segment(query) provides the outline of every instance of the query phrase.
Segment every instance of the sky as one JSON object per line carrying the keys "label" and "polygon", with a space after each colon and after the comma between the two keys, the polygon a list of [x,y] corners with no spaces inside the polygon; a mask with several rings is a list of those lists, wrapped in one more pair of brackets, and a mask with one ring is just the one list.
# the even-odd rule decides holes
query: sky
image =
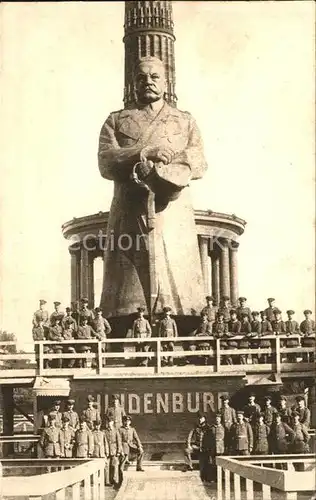
{"label": "sky", "polygon": [[[256,309],[264,307],[267,297],[274,296],[280,309],[295,308],[299,320],[305,307],[314,309],[314,180],[315,131],[314,44],[315,7],[313,1],[285,2],[199,2],[174,2],[176,69],[178,108],[192,112],[202,133],[209,168],[204,178],[192,184],[193,207],[235,214],[247,221],[245,233],[240,239],[239,258],[239,293],[247,297],[249,306]],[[110,112],[123,107],[124,55],[123,36],[124,2],[90,2],[0,3],[1,94],[0,175],[0,328],[16,333],[21,342],[31,340],[31,318],[40,298],[46,298],[51,311],[53,300],[60,300],[65,307],[70,302],[70,260],[67,243],[61,232],[61,224],[70,219],[110,209],[113,184],[101,178],[97,163],[98,137],[102,124]],[[98,264],[97,296],[101,289],[101,270]]]}

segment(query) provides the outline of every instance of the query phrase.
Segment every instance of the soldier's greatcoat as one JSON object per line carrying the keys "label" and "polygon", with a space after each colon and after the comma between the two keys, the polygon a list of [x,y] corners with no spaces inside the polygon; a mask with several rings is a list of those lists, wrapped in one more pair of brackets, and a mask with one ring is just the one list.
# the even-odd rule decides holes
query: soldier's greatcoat
{"label": "soldier's greatcoat", "polygon": [[224,442],[225,438],[225,430],[222,424],[217,424],[219,425],[212,425],[210,429],[211,451],[211,455],[213,456],[220,455],[224,454],[225,450],[225,446]]}
{"label": "soldier's greatcoat", "polygon": [[40,440],[40,444],[44,452],[45,457],[59,457],[61,453],[60,444],[60,429],[56,427],[50,427],[44,428]]}
{"label": "soldier's greatcoat", "polygon": [[275,407],[271,406],[269,407],[265,406],[262,410],[262,412],[264,415],[264,421],[266,425],[271,426],[275,415],[276,414],[278,413]]}
{"label": "soldier's greatcoat", "polygon": [[104,458],[108,456],[109,456],[109,447],[105,433],[101,430],[95,430],[92,432],[93,444],[93,457],[98,458]]}
{"label": "soldier's greatcoat", "polygon": [[114,425],[116,429],[120,429],[123,424],[123,418],[126,414],[124,408],[120,405],[116,406],[113,405],[109,406],[106,412],[106,416],[109,417],[113,417],[114,421]]}
{"label": "soldier's greatcoat", "polygon": [[282,454],[288,451],[289,444],[293,441],[294,437],[294,433],[291,427],[284,422],[278,423],[274,422],[271,427],[269,437],[270,451],[275,454]]}
{"label": "soldier's greatcoat", "polygon": [[264,423],[260,424],[258,421],[253,428],[254,446],[254,454],[268,454],[269,450],[269,434],[270,430],[269,426]]}
{"label": "soldier's greatcoat", "polygon": [[78,428],[79,424],[79,417],[77,412],[68,410],[63,413],[63,417],[66,416],[69,418],[69,426],[76,430]]}
{"label": "soldier's greatcoat", "polygon": [[233,408],[229,406],[228,407],[222,406],[219,411],[221,415],[221,421],[225,429],[229,431],[232,425],[232,424],[236,423],[236,410]]}
{"label": "soldier's greatcoat", "polygon": [[[101,130],[99,145],[99,167],[101,175],[106,179],[114,181],[114,192],[107,229],[109,242],[114,241],[114,249],[109,245],[105,253],[104,268],[104,281],[100,307],[106,316],[115,316],[131,314],[140,303],[146,303],[150,292],[148,273],[146,238],[148,232],[146,218],[147,191],[131,181],[132,168],[139,159],[139,153],[144,146],[158,146],[172,148],[177,154],[172,163],[164,169],[176,171],[187,178],[183,184],[202,177],[207,167],[203,152],[201,137],[195,122],[190,114],[173,108],[165,102],[159,112],[152,111],[148,106],[135,106],[110,114]],[[156,195],[155,244],[155,265],[158,270],[157,279],[158,296],[153,310],[161,311],[168,304],[177,315],[192,314],[191,309],[200,310],[204,297],[202,273],[194,217],[189,188],[184,186],[178,198],[172,201],[167,197]],[[122,234],[129,235],[133,244],[127,246],[127,240],[120,245],[118,239]]]}
{"label": "soldier's greatcoat", "polygon": [[75,431],[72,427],[68,426],[67,428],[62,428],[60,431],[60,439],[61,457],[69,458],[73,457],[73,450],[75,435]]}
{"label": "soldier's greatcoat", "polygon": [[251,448],[253,448],[253,432],[251,426],[246,422],[237,422],[231,426],[231,431],[232,447],[238,455],[239,452],[245,452],[249,453]]}
{"label": "soldier's greatcoat", "polygon": [[86,421],[89,428],[90,429],[92,429],[95,421],[100,421],[101,419],[99,411],[95,408],[87,408],[82,411],[81,417]]}
{"label": "soldier's greatcoat", "polygon": [[86,458],[93,453],[93,440],[91,431],[87,429],[88,430],[80,430],[80,429],[76,431],[75,436],[75,452],[76,458]]}

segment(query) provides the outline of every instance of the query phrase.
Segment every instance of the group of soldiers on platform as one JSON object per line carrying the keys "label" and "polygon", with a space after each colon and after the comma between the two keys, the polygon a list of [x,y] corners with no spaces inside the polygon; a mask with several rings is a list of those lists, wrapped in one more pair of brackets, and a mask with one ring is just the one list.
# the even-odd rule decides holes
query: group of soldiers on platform
{"label": "group of soldiers on platform", "polygon": [[105,478],[106,484],[118,487],[122,480],[123,472],[130,460],[137,459],[136,469],[142,472],[143,447],[135,428],[131,426],[131,417],[127,415],[119,403],[119,395],[113,394],[112,401],[103,418],[96,406],[93,396],[89,395],[87,399],[87,407],[79,414],[74,410],[75,400],[71,399],[66,400],[64,411],[61,411],[61,400],[56,400],[50,410],[42,415],[41,428],[41,434],[39,444],[45,458],[103,458],[107,464]]}
{"label": "group of soldiers on platform", "polygon": [[[282,313],[275,303],[275,298],[268,298],[268,307],[259,312],[249,310],[246,297],[239,297],[237,308],[231,308],[229,296],[222,297],[218,307],[212,296],[207,296],[205,305],[200,314],[199,326],[190,335],[198,338],[190,342],[185,347],[191,351],[206,351],[205,355],[197,357],[198,361],[191,355],[186,358],[187,363],[195,363],[201,361],[205,364],[212,364],[210,353],[212,339],[220,339],[220,345],[222,350],[249,349],[254,348],[266,349],[272,346],[270,335],[282,335],[280,347],[295,348],[308,347],[315,347],[315,322],[311,317],[313,312],[307,309],[303,312],[305,319],[299,323],[294,319],[295,311],[287,310],[287,320],[282,320]],[[110,324],[103,316],[100,307],[94,310],[88,309],[88,299],[84,298],[79,302],[75,302],[63,312],[60,308],[60,302],[54,302],[54,311],[50,316],[45,308],[46,300],[40,300],[40,306],[33,316],[33,341],[49,340],[58,344],[44,345],[44,353],[88,353],[97,348],[87,341],[92,340],[103,341],[102,350],[106,350],[106,340],[112,331]],[[173,356],[169,354],[174,350],[178,330],[176,321],[171,316],[173,311],[167,305],[162,312],[162,316],[157,325],[157,336],[169,339],[161,342],[162,351],[168,351],[168,355],[162,357],[161,364],[173,366]],[[132,336],[143,341],[136,343],[136,352],[148,352],[151,347],[145,340],[153,335],[151,324],[145,316],[145,307],[137,307],[137,316],[132,325]],[[269,355],[264,353],[259,355],[222,355],[222,361],[227,364],[254,362],[269,363]],[[75,366],[83,367],[87,365],[87,358],[64,360],[60,358],[55,361],[55,367],[60,368],[64,366],[71,368]],[[314,362],[314,352],[303,352],[302,357],[304,362]],[[297,362],[297,352],[289,352],[286,356],[288,362]],[[63,340],[88,340],[84,342],[62,345]],[[149,358],[144,357],[139,364],[148,366]],[[50,367],[50,359],[45,359],[44,367]],[[199,337],[211,337],[208,339],[198,340]]]}
{"label": "group of soldiers on platform", "polygon": [[[215,457],[221,455],[259,455],[297,453],[309,453],[309,437],[308,431],[310,424],[310,411],[305,405],[304,397],[298,396],[294,407],[288,408],[285,396],[280,396],[276,406],[272,406],[271,396],[267,395],[264,399],[264,404],[262,408],[255,400],[255,396],[252,392],[248,397],[248,402],[242,410],[236,410],[229,405],[229,396],[222,396],[222,405],[215,417],[215,423],[209,424],[205,415],[199,413],[196,426],[189,433],[186,444],[185,453],[188,470],[193,470],[192,458],[198,458],[202,481],[207,481],[214,475]],[[294,464],[296,470],[300,470],[300,464]]]}

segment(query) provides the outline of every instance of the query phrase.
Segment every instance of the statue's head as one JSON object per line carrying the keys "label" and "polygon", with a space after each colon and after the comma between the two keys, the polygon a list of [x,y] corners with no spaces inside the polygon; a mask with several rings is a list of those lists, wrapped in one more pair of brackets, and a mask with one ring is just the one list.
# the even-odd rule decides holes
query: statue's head
{"label": "statue's head", "polygon": [[159,59],[155,57],[146,57],[139,59],[134,68],[134,86],[137,98],[140,103],[148,104],[162,99],[166,90],[166,82],[164,66],[163,62]]}

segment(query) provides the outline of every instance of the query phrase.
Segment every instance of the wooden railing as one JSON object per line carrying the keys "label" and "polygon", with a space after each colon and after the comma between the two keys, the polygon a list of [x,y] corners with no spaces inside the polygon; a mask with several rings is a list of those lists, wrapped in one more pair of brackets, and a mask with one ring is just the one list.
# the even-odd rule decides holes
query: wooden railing
{"label": "wooden railing", "polygon": [[[2,464],[4,476],[6,468],[10,467],[23,468],[35,467],[44,469],[41,474],[29,476],[11,476],[2,478],[2,491],[3,499],[14,497],[15,500],[28,498],[30,500],[40,500],[46,498],[46,495],[53,495],[54,500],[78,500],[83,497],[86,500],[105,500],[105,463],[104,459],[95,459],[87,461],[78,459],[46,460],[16,460],[9,462],[4,460]],[[48,477],[45,473],[50,473]]]}
{"label": "wooden railing", "polygon": [[[11,361],[23,360],[27,362],[20,372],[26,376],[26,371],[41,375],[66,375],[76,374],[84,369],[92,374],[112,375],[117,374],[138,376],[142,377],[145,373],[151,375],[178,371],[190,373],[198,371],[209,373],[243,373],[272,372],[278,374],[289,372],[311,372],[315,370],[314,359],[314,347],[303,347],[299,346],[294,348],[281,347],[282,343],[289,337],[272,335],[258,338],[252,336],[246,339],[253,344],[258,340],[267,340],[271,341],[271,347],[265,348],[254,347],[244,348],[224,349],[221,343],[233,340],[239,343],[246,338],[241,336],[218,339],[209,336],[203,337],[188,336],[190,337],[164,338],[153,337],[144,339],[125,338],[119,339],[107,339],[101,342],[97,340],[70,340],[59,342],[43,341],[34,343],[38,351],[37,355],[33,353],[18,354],[12,353],[0,354],[0,376],[13,376],[16,369],[11,365]],[[55,352],[44,353],[44,347],[49,347],[52,352],[57,344],[62,346],[64,351],[71,345],[79,349],[83,345],[91,345],[91,352],[83,353],[53,353]],[[86,368],[70,368],[66,365],[72,360],[85,360]],[[161,345],[170,342],[174,343],[174,351],[164,351]],[[162,360],[172,356],[175,366],[163,366]],[[150,346],[149,352],[136,352],[136,347],[145,344]],[[210,343],[210,349],[206,350],[197,349],[198,345],[204,341]],[[138,366],[135,371],[135,364],[147,358],[149,361],[148,366]],[[207,364],[203,366],[199,365],[198,359],[204,359]],[[58,361],[62,360],[62,367],[52,366]],[[233,359],[233,365],[227,363],[228,357]],[[15,343],[4,342],[0,345],[11,345]],[[195,351],[188,347],[195,343]],[[290,336],[301,340],[300,335]],[[39,364],[36,368],[36,357]],[[50,366],[46,367],[47,361]]]}
{"label": "wooden railing", "polygon": [[[221,456],[216,458],[217,474],[217,500],[230,499],[232,492],[234,500],[241,500],[242,496],[242,489],[245,490],[246,500],[252,500],[255,496],[253,491],[261,491],[263,500],[272,500],[271,489],[275,489],[281,492],[285,492],[285,496],[286,500],[297,500],[297,492],[313,492],[316,486],[315,479],[315,455],[311,454],[295,455],[243,456],[225,457]],[[246,485],[240,485],[243,480]]]}

